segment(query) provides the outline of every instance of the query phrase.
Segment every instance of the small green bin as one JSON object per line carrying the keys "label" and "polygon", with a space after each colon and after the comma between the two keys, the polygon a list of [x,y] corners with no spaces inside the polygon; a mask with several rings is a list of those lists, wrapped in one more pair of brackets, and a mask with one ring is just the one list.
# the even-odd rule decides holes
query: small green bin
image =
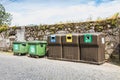
{"label": "small green bin", "polygon": [[26,42],[17,41],[13,42],[13,50],[14,54],[27,54],[28,52],[28,43]]}
{"label": "small green bin", "polygon": [[46,53],[46,48],[47,42],[45,41],[30,41],[32,42],[28,42],[29,47],[28,52],[29,55],[42,56],[44,56]]}

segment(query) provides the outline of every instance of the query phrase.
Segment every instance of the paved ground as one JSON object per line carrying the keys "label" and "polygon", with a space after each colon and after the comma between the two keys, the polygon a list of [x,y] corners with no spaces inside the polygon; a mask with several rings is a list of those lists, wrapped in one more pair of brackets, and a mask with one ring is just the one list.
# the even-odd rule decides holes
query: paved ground
{"label": "paved ground", "polygon": [[108,63],[106,63],[102,65],[96,65],[81,63],[70,62],[64,61],[51,60],[43,58],[39,59],[30,58],[25,56],[15,56],[7,54],[0,53],[0,80],[120,80],[120,66],[113,65]]}

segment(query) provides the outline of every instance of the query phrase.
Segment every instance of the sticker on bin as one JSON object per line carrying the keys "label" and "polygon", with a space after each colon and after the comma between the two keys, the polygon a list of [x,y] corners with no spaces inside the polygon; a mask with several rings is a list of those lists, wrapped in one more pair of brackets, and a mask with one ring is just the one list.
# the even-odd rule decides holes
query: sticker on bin
{"label": "sticker on bin", "polygon": [[56,42],[56,36],[55,35],[51,35],[51,42]]}
{"label": "sticker on bin", "polygon": [[103,38],[101,38],[102,42],[103,45],[105,43],[105,39]]}
{"label": "sticker on bin", "polygon": [[31,53],[35,53],[35,46],[30,46],[30,51]]}
{"label": "sticker on bin", "polygon": [[17,50],[19,49],[19,47],[16,43],[16,45],[14,45],[14,49]]}
{"label": "sticker on bin", "polygon": [[67,34],[66,37],[66,42],[72,42],[72,34]]}
{"label": "sticker on bin", "polygon": [[92,35],[90,34],[85,34],[84,37],[84,42],[87,43],[91,43],[92,41]]}

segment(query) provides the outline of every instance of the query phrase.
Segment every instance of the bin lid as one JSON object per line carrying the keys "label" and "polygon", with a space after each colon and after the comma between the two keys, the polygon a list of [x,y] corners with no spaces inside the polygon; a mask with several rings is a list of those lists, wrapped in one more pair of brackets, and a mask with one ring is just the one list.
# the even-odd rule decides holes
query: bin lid
{"label": "bin lid", "polygon": [[94,33],[84,33],[80,35],[84,35],[89,34],[87,35],[91,34],[89,35],[94,35],[98,36],[104,33],[101,32],[98,32]]}
{"label": "bin lid", "polygon": [[55,35],[51,35],[51,37],[55,37]]}
{"label": "bin lid", "polygon": [[62,36],[67,35],[65,34],[51,34],[53,35],[48,35],[48,38],[50,36],[51,37]]}
{"label": "bin lid", "polygon": [[28,43],[36,44],[43,43],[47,43],[47,41],[29,41]]}
{"label": "bin lid", "polygon": [[25,41],[15,41],[12,43],[28,43]]}

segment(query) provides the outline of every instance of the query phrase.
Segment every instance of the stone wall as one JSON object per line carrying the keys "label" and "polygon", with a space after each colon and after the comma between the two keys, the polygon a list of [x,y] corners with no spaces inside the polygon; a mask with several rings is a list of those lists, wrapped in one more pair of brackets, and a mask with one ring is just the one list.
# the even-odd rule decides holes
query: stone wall
{"label": "stone wall", "polygon": [[15,38],[16,33],[16,29],[10,28],[9,29],[0,33],[0,50],[7,51],[11,50],[12,48],[12,42],[15,40],[16,36]]}
{"label": "stone wall", "polygon": [[[47,40],[47,36],[50,34],[59,33],[67,32],[65,33],[84,33],[97,32],[101,32],[105,33],[105,42],[106,48],[105,46],[106,59],[110,59],[108,58],[113,54],[118,54],[119,52],[119,46],[118,48],[119,42],[119,32],[120,22],[120,18],[116,19],[111,19],[99,21],[92,21],[76,23],[69,23],[61,24],[47,25],[31,26],[27,26],[23,27],[25,26],[14,28],[10,28],[12,29],[7,30],[7,32],[9,35],[9,36],[1,40],[5,41],[3,40],[5,39],[9,39],[11,42],[11,48],[12,46],[12,41],[17,40],[15,41],[27,40],[25,41],[41,40]],[[5,33],[3,32],[1,33],[0,34],[1,34]],[[11,36],[14,36],[12,37],[11,39]],[[13,39],[12,39],[13,37],[15,38]]]}
{"label": "stone wall", "polygon": [[108,19],[110,20],[97,21],[93,22],[95,21],[84,22],[78,23],[69,23],[63,24],[47,25],[43,25],[31,27],[25,27],[25,38],[27,41],[36,40],[36,39],[39,40],[47,40],[46,36],[48,36],[50,34],[58,33],[58,31],[62,31],[60,32],[64,31],[68,33],[84,33],[97,32],[101,32],[105,33],[105,42],[106,48],[105,46],[106,59],[110,59],[108,58],[113,54],[111,53],[118,54],[119,52],[119,46],[118,48],[119,42],[119,31],[120,23],[120,19]]}
{"label": "stone wall", "polygon": [[20,27],[22,28],[16,29],[16,36],[15,34],[16,38],[16,41],[25,41],[25,27]]}

